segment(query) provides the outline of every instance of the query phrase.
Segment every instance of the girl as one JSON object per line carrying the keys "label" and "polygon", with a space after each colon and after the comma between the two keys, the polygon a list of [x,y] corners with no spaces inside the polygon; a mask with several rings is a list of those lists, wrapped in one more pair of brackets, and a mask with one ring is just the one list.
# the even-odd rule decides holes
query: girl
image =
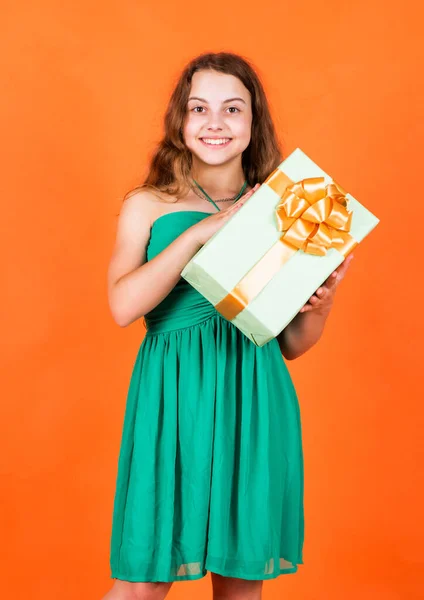
{"label": "girl", "polygon": [[242,58],[231,53],[204,54],[187,65],[172,95],[165,119],[165,134],[153,158],[145,183],[125,197],[118,223],[116,244],[107,274],[110,310],[117,324],[124,327],[145,316],[147,332],[136,357],[128,393],[119,459],[111,539],[110,574],[116,581],[103,600],[163,600],[174,581],[199,579],[211,571],[214,600],[260,600],[263,580],[295,572],[302,560],[304,536],[302,435],[298,399],[284,359],[296,359],[319,340],[337,288],[352,256],[333,274],[278,337],[259,348],[219,314],[209,302],[179,276],[184,267],[207,240],[223,226],[280,163],[282,159],[264,90],[253,68]]}

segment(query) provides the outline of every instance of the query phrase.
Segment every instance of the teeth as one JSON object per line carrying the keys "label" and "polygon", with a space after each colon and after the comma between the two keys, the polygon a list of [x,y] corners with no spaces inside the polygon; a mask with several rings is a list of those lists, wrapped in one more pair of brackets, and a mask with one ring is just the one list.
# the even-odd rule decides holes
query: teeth
{"label": "teeth", "polygon": [[202,140],[206,143],[213,145],[216,145],[223,144],[229,141],[229,138],[214,139],[202,138]]}

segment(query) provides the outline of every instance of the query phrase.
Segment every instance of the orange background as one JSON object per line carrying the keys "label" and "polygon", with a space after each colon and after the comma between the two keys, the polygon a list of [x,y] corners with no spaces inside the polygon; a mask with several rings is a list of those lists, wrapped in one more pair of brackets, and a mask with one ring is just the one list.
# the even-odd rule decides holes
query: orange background
{"label": "orange background", "polygon": [[[114,485],[127,388],[135,356],[145,331],[140,321],[122,330],[113,321],[107,304],[106,274],[123,194],[143,177],[148,158],[162,131],[162,117],[173,86],[187,60],[204,51],[235,51],[252,60],[263,79],[286,155],[298,145],[382,220],[379,226],[357,249],[320,343],[298,360],[288,363],[302,405],[305,462],[305,563],[297,573],[264,583],[264,599],[319,600],[415,600],[424,596],[419,570],[423,568],[422,509],[419,469],[424,458],[422,439],[422,343],[423,339],[421,209],[423,91],[419,54],[422,49],[422,20],[417,3],[371,0],[353,2],[300,0],[280,3],[168,1],[24,2],[2,1],[0,46],[2,142],[1,146],[2,366],[2,560],[2,597],[41,600],[99,600],[110,587],[108,559]],[[170,600],[211,598],[209,574],[204,580],[173,584]]]}

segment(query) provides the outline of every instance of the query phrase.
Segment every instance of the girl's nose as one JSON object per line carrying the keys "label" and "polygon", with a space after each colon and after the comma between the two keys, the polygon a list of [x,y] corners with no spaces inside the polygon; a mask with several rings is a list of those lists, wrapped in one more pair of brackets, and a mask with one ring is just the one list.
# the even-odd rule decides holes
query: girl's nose
{"label": "girl's nose", "polygon": [[209,131],[210,130],[222,130],[223,126],[223,119],[222,115],[218,114],[219,115],[210,115],[208,126]]}
{"label": "girl's nose", "polygon": [[208,131],[214,132],[218,132],[222,131],[222,127],[217,125],[212,125],[208,126]]}

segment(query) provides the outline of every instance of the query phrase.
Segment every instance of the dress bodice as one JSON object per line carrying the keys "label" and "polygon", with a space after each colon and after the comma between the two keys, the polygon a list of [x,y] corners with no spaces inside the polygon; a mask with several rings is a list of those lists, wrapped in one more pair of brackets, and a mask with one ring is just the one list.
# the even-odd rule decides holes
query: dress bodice
{"label": "dress bodice", "polygon": [[[218,313],[212,304],[186,281],[182,277],[160,304],[145,315],[147,330],[147,335],[181,329],[195,325]],[[147,261],[151,260],[168,246],[188,228],[212,213],[197,211],[174,211],[163,215],[155,220],[152,226],[150,238],[147,248]]]}

